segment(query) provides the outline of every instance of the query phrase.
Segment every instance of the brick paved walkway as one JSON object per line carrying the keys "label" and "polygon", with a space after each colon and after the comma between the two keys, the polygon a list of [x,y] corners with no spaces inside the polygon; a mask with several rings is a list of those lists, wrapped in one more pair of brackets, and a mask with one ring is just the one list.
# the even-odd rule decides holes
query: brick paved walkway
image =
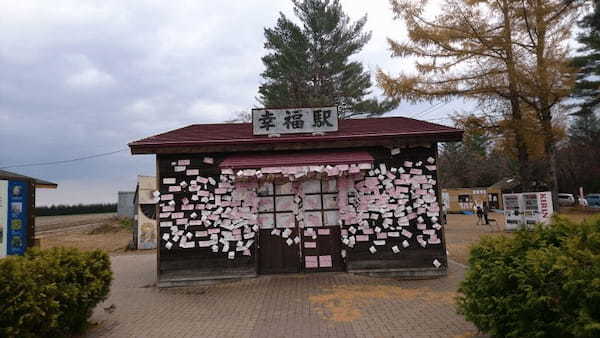
{"label": "brick paved walkway", "polygon": [[476,337],[476,329],[455,312],[454,301],[458,284],[463,277],[464,268],[451,263],[449,277],[431,280],[406,281],[358,276],[342,273],[306,274],[263,276],[255,279],[210,286],[158,290],[154,286],[156,257],[150,254],[113,256],[112,260],[115,277],[109,299],[97,307],[91,320],[98,324],[86,335],[90,337],[306,337],[310,336],[373,337]]}

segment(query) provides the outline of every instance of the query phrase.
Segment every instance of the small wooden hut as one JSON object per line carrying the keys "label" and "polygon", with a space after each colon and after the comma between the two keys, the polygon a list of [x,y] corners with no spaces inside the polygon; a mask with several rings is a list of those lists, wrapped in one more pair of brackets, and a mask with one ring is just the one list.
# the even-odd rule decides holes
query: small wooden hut
{"label": "small wooden hut", "polygon": [[443,226],[440,220],[440,189],[437,179],[437,143],[461,141],[463,131],[454,128],[402,117],[337,120],[335,108],[301,108],[294,110],[253,110],[253,123],[226,124],[196,124],[129,143],[132,154],[156,154],[157,191],[153,195],[157,203],[158,269],[159,287],[201,281],[248,277],[263,273],[342,271],[375,275],[417,277],[445,275],[448,270]]}

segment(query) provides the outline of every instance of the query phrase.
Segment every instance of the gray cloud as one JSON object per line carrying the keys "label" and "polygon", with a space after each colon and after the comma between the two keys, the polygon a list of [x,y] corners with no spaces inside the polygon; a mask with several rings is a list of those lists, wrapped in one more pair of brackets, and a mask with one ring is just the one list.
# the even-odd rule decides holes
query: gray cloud
{"label": "gray cloud", "polygon": [[[0,0],[3,13],[0,23],[0,160],[0,166],[65,159],[126,148],[127,142],[193,123],[221,122],[231,117],[233,112],[248,109],[256,104],[255,97],[263,68],[260,59],[263,54],[263,27],[274,25],[280,11],[291,17],[291,1],[179,1],[172,3],[161,1],[20,1]],[[67,164],[12,169],[21,173],[56,181],[59,185],[59,191],[44,191],[38,198],[39,204],[116,201],[116,190],[133,190],[137,174],[154,174],[154,161],[152,156],[131,156],[127,152],[112,156]],[[369,16],[368,29],[373,31],[372,41],[358,57],[373,73],[378,67],[395,72],[403,67],[402,61],[390,59],[385,39],[388,35],[397,38],[404,34],[401,23],[393,21],[387,0],[379,0],[364,7],[364,2],[345,0],[342,4],[351,17],[356,19],[366,12]],[[394,115],[419,112],[429,105],[401,105]],[[426,118],[439,118],[451,111],[452,104],[431,114]],[[373,91],[377,96],[382,92],[375,87]]]}

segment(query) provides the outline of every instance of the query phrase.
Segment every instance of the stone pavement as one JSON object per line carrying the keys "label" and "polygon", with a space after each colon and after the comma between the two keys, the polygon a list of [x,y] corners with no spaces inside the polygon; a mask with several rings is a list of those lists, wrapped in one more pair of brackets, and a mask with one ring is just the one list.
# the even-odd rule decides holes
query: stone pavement
{"label": "stone pavement", "polygon": [[449,277],[430,280],[405,281],[359,276],[343,273],[298,274],[261,276],[254,279],[209,286],[165,289],[154,288],[156,263],[156,256],[152,254],[112,256],[115,277],[109,299],[96,308],[90,321],[98,323],[85,335],[91,337],[310,337],[318,336],[338,337],[476,337],[477,329],[455,312],[454,299],[458,285],[464,274],[464,267],[451,263]]}

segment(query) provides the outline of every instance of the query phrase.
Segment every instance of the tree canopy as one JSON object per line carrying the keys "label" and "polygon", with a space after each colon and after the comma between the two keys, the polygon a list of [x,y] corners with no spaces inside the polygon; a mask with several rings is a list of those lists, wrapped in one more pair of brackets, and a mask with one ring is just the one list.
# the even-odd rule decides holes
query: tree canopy
{"label": "tree canopy", "polygon": [[417,58],[416,73],[408,71],[395,75],[378,71],[378,81],[388,96],[413,102],[440,99],[467,98],[477,100],[481,103],[495,101],[501,103],[500,116],[504,121],[496,126],[505,128],[504,137],[513,136],[511,141],[518,156],[519,178],[526,190],[539,178],[533,173],[529,146],[536,143],[528,141],[528,135],[534,130],[541,143],[544,156],[548,164],[546,172],[541,175],[556,195],[558,191],[555,157],[560,128],[557,118],[560,114],[559,105],[569,94],[574,78],[574,70],[569,65],[567,42],[582,3],[578,1],[548,0],[441,0],[441,11],[432,18],[424,14],[428,0],[390,0],[397,18],[404,19],[408,32],[408,41],[388,40],[394,57],[413,57]]}

